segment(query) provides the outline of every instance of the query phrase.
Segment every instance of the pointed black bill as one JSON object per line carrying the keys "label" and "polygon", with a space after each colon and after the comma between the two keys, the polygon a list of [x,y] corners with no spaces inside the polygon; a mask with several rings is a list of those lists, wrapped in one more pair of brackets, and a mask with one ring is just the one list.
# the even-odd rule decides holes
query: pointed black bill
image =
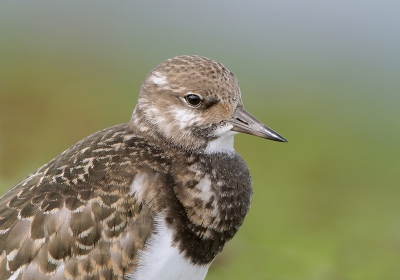
{"label": "pointed black bill", "polygon": [[265,125],[249,113],[242,107],[237,107],[235,111],[234,116],[229,122],[233,125],[232,131],[234,131],[253,135],[267,139],[280,142],[288,142],[285,138],[270,128]]}

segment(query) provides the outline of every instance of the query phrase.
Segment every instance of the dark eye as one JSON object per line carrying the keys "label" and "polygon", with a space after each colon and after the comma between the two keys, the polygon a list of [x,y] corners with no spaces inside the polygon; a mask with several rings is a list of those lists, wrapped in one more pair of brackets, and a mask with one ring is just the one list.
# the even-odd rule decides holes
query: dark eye
{"label": "dark eye", "polygon": [[201,97],[195,94],[189,94],[185,96],[185,99],[188,104],[194,107],[198,107],[201,103],[202,101]]}

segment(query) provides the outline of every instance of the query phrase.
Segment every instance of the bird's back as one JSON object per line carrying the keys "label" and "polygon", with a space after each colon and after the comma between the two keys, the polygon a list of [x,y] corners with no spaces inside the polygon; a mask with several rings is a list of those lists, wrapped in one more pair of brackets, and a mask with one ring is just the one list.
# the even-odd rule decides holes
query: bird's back
{"label": "bird's back", "polygon": [[[0,274],[3,280],[23,272],[31,279],[85,279],[90,276],[94,279],[122,279],[123,275],[134,270],[138,250],[142,249],[154,226],[152,221],[154,213],[144,205],[137,203],[135,196],[131,195],[130,184],[135,174],[141,170],[151,170],[152,161],[160,160],[157,155],[151,156],[156,149],[141,138],[127,133],[126,125],[119,125],[94,134],[81,141],[60,155],[18,184],[0,199]],[[165,172],[162,167],[159,163],[157,172]]]}

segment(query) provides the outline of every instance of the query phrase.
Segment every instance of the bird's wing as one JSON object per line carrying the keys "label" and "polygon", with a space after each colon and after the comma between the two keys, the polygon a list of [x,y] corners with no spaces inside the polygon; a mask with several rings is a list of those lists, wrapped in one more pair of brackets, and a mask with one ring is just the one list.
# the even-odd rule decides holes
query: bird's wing
{"label": "bird's wing", "polygon": [[138,250],[143,248],[154,227],[153,220],[154,214],[152,210],[139,203],[131,192],[130,185],[134,176],[142,168],[137,164],[140,159],[135,159],[134,144],[126,134],[125,129],[117,126],[93,135],[83,140],[29,176],[0,198],[0,279],[122,279],[126,273],[131,273],[134,268]]}

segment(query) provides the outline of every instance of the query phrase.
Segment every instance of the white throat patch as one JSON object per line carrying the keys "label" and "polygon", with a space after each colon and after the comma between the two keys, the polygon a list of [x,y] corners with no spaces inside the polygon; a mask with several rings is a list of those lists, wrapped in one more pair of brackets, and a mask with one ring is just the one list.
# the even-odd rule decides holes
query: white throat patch
{"label": "white throat patch", "polygon": [[215,154],[220,153],[231,154],[235,153],[234,146],[233,147],[234,141],[234,135],[238,133],[237,132],[231,131],[232,126],[231,125],[220,128],[215,134],[220,136],[219,137],[209,142],[205,150],[206,155],[207,154]]}

